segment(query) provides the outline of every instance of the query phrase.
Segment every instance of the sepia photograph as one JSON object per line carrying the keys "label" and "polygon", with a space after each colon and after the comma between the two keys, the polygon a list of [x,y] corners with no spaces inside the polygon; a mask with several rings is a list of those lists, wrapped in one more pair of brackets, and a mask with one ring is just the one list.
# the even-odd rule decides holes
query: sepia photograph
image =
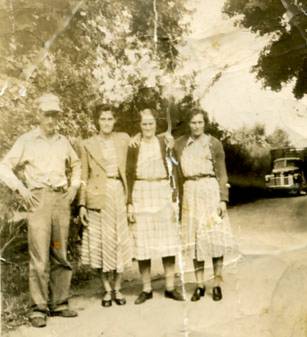
{"label": "sepia photograph", "polygon": [[0,212],[1,336],[15,337],[307,337],[307,0],[0,0]]}

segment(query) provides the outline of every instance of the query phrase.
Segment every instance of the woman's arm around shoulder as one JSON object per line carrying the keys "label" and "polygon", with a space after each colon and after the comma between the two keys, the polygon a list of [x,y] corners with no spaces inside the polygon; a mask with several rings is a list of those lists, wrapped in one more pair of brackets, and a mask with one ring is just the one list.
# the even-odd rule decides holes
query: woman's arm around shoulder
{"label": "woman's arm around shoulder", "polygon": [[225,160],[225,154],[222,143],[216,138],[212,136],[211,137],[211,143],[213,162],[215,168],[215,172],[220,186],[220,193],[221,201],[223,201],[228,202],[229,198],[228,183],[228,178]]}

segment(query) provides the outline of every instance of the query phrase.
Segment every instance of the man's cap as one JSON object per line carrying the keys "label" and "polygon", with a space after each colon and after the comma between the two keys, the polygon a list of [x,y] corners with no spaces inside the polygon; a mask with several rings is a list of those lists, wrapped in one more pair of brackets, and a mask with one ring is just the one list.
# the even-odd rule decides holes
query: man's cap
{"label": "man's cap", "polygon": [[63,112],[63,111],[60,105],[60,102],[59,97],[51,93],[46,93],[39,97],[38,101],[38,105],[41,112],[51,112],[49,111],[58,112]]}

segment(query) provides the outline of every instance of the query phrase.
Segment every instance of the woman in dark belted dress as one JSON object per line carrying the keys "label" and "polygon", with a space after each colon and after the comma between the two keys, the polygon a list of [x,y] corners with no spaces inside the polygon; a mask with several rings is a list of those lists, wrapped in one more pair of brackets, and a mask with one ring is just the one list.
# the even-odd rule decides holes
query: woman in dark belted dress
{"label": "woman in dark belted dress", "polygon": [[206,259],[212,258],[214,273],[213,300],[222,300],[222,292],[221,287],[223,259],[225,254],[234,250],[235,244],[226,208],[228,200],[228,183],[223,146],[219,140],[214,137],[204,133],[207,117],[206,113],[201,110],[195,109],[188,114],[188,123],[191,134],[180,137],[176,140],[174,150],[180,164],[180,173],[181,207],[182,237],[183,248],[186,255],[190,256],[193,260],[197,285],[191,300],[196,301],[205,294],[204,275],[204,264]]}

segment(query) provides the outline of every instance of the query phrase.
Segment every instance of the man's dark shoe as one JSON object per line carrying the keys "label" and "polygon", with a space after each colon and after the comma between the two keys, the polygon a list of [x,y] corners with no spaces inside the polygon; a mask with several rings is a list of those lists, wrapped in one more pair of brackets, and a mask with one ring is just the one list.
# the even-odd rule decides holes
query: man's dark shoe
{"label": "man's dark shoe", "polygon": [[42,317],[38,316],[39,317],[32,317],[30,318],[30,322],[32,326],[37,328],[41,328],[46,326],[46,317]]}
{"label": "man's dark shoe", "polygon": [[196,301],[201,300],[199,299],[205,295],[205,292],[206,288],[204,287],[197,287],[194,291],[194,292],[191,298],[191,301]]}
{"label": "man's dark shoe", "polygon": [[218,287],[213,287],[212,292],[212,297],[214,301],[220,301],[222,298],[222,291],[220,286],[216,286]]}
{"label": "man's dark shoe", "polygon": [[147,300],[152,299],[153,295],[152,291],[150,292],[146,292],[142,291],[139,295],[135,301],[135,304],[141,304],[145,302]]}
{"label": "man's dark shoe", "polygon": [[60,317],[69,318],[76,317],[78,316],[77,312],[69,309],[64,309],[62,310],[56,311],[52,311],[50,312],[50,316],[57,317],[55,316]]}
{"label": "man's dark shoe", "polygon": [[175,289],[171,291],[165,290],[164,295],[167,298],[173,299],[177,301],[184,301],[183,295],[177,290]]}

